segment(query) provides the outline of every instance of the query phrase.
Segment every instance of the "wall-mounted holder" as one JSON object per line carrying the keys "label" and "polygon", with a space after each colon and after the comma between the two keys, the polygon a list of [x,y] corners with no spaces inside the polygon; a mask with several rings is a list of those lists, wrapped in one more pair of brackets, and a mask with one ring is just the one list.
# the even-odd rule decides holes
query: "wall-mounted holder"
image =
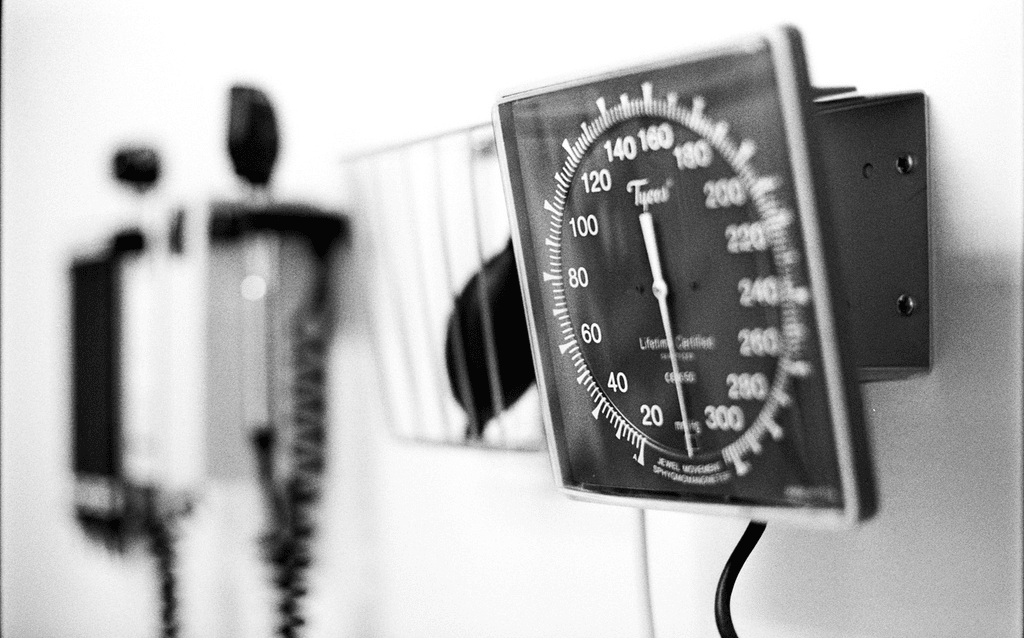
{"label": "wall-mounted holder", "polygon": [[289,422],[294,409],[291,390],[296,317],[305,314],[331,315],[326,292],[331,286],[328,260],[334,247],[348,237],[348,220],[338,213],[307,205],[279,203],[217,202],[210,207],[208,233],[210,245],[206,283],[208,304],[206,322],[208,349],[206,376],[210,387],[207,397],[207,475],[217,480],[244,480],[256,476],[259,468],[253,453],[252,440],[259,429]]}
{"label": "wall-mounted holder", "polygon": [[348,158],[344,163],[354,221],[365,228],[363,251],[370,265],[361,283],[369,288],[374,336],[390,430],[402,441],[483,449],[536,451],[544,448],[542,427],[529,347],[491,126],[485,124]]}

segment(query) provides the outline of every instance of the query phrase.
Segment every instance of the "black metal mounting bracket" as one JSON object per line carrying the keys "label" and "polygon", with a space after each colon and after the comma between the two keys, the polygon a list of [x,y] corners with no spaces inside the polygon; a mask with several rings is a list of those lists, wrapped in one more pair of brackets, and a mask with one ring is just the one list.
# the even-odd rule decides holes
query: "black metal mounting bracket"
{"label": "black metal mounting bracket", "polygon": [[826,91],[816,104],[816,118],[826,210],[838,253],[838,265],[846,296],[855,363],[862,381],[893,380],[927,372],[931,367],[930,286],[927,172],[927,126],[925,94],[918,92],[866,97],[836,97]]}

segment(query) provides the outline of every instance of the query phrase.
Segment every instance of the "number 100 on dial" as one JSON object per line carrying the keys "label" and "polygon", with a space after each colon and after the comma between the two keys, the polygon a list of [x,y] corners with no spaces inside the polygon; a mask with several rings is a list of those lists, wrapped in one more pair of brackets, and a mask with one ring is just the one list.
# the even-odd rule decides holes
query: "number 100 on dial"
{"label": "number 100 on dial", "polygon": [[699,55],[511,94],[498,100],[494,119],[520,274],[556,480],[571,496],[591,500],[839,526],[852,524],[875,511],[875,497],[859,393],[845,353],[843,317],[835,312],[836,289],[829,230],[821,215],[814,171],[814,132],[807,117],[811,99],[800,39],[793,29],[782,29]]}

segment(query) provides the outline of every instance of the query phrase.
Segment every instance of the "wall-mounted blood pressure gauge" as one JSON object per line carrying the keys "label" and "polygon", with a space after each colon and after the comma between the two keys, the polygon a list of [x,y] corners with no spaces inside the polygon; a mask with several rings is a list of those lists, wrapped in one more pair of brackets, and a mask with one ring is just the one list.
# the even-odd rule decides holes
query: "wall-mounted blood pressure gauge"
{"label": "wall-mounted blood pressure gauge", "polygon": [[857,387],[843,343],[843,319],[833,311],[837,297],[834,254],[816,186],[814,137],[808,113],[812,99],[799,36],[793,29],[783,29],[704,54],[509,95],[499,100],[494,116],[539,384],[547,409],[547,429],[558,481],[572,495],[590,500],[812,523],[849,524],[874,512],[875,497]]}

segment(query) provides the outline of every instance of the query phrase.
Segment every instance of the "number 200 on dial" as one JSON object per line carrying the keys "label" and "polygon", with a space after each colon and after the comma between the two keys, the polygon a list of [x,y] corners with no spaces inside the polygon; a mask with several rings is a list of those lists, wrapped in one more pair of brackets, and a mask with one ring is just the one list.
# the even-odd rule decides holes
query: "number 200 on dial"
{"label": "number 200 on dial", "polygon": [[649,506],[850,523],[873,510],[873,492],[856,388],[842,357],[832,306],[828,254],[817,211],[806,110],[810,103],[799,38],[793,30],[782,30],[703,56],[512,95],[499,102],[494,115],[517,249],[557,479],[573,496]]}

